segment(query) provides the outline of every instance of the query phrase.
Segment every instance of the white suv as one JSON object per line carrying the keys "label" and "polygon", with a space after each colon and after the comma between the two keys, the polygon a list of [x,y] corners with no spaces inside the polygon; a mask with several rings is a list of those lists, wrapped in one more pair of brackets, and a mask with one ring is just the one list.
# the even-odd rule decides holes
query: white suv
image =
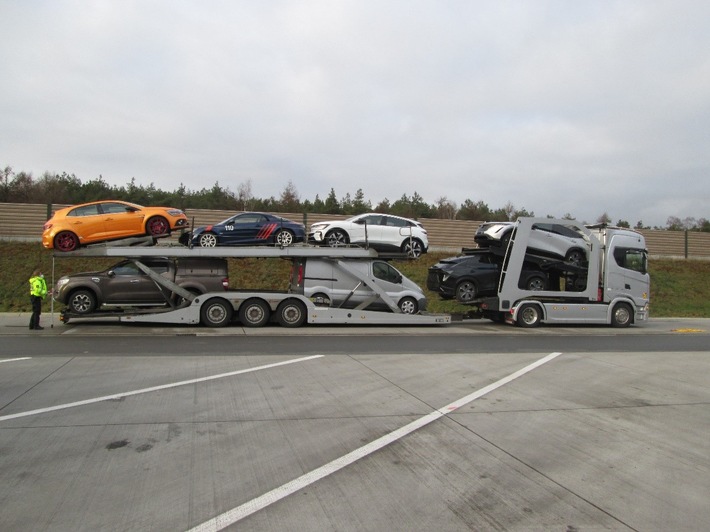
{"label": "white suv", "polygon": [[422,224],[414,220],[388,214],[366,213],[343,220],[314,223],[311,227],[308,237],[309,242],[334,247],[345,246],[350,244],[365,245],[381,251],[395,251],[405,253],[415,259],[428,251],[428,242],[427,233]]}

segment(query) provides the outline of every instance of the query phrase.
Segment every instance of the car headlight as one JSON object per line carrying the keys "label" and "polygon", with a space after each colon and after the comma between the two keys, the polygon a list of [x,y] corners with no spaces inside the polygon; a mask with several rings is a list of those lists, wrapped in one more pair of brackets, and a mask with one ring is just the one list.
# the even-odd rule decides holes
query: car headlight
{"label": "car headlight", "polygon": [[166,211],[169,215],[174,216],[179,216],[184,215],[184,212],[182,210],[176,209],[170,209]]}
{"label": "car headlight", "polygon": [[311,226],[311,231],[317,231],[325,229],[330,224],[322,223],[316,223]]}
{"label": "car headlight", "polygon": [[60,278],[57,282],[57,288],[59,288],[63,286],[69,282],[69,279],[67,278]]}

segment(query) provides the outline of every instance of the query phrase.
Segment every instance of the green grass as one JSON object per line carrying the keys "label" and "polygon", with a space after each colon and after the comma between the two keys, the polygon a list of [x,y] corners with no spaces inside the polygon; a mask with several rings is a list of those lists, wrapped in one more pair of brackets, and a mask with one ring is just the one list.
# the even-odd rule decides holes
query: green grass
{"label": "green grass", "polygon": [[[36,266],[42,269],[49,285],[63,275],[79,272],[101,270],[120,260],[104,258],[53,258],[52,252],[46,250],[38,243],[0,241],[0,312],[30,312],[28,280]],[[652,259],[650,263],[651,283],[651,317],[710,317],[710,261],[659,259]],[[290,261],[281,259],[251,259],[229,259],[230,282],[231,288],[243,288],[273,290],[287,290],[289,281]],[[451,253],[431,253],[416,261],[394,261],[393,265],[419,285],[425,287],[428,268],[442,258],[451,256]],[[453,301],[441,301],[436,294],[426,291],[430,312],[461,313],[471,312],[471,307],[460,305]],[[49,311],[50,303],[47,297],[44,308]]]}

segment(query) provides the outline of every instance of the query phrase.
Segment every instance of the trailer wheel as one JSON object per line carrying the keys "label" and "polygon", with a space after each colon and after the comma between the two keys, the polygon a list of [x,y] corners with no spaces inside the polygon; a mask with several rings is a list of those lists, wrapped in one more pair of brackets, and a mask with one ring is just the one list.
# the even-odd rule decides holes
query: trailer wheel
{"label": "trailer wheel", "polygon": [[284,327],[293,328],[300,327],[306,320],[306,307],[301,301],[294,299],[289,299],[280,303],[277,309],[277,319],[279,324]]}
{"label": "trailer wheel", "polygon": [[540,307],[536,304],[528,303],[522,305],[518,311],[517,318],[517,323],[520,327],[529,328],[537,327],[541,321],[541,314]]}
{"label": "trailer wheel", "polygon": [[92,313],[96,309],[97,305],[96,295],[89,290],[84,289],[73,292],[68,301],[68,304],[72,311],[76,312],[77,314],[84,315]]}
{"label": "trailer wheel", "polygon": [[403,314],[417,314],[419,309],[418,302],[414,298],[410,297],[406,297],[399,301],[398,307]]}
{"label": "trailer wheel", "polygon": [[222,327],[227,325],[231,321],[233,313],[233,308],[229,302],[220,298],[213,298],[204,303],[200,311],[202,324],[209,327]]}
{"label": "trailer wheel", "polygon": [[628,327],[632,321],[633,313],[631,308],[629,304],[625,303],[619,303],[613,307],[611,318],[611,326],[619,328]]}
{"label": "trailer wheel", "polygon": [[258,299],[251,299],[244,302],[239,308],[239,321],[246,327],[260,327],[265,325],[269,321],[270,315],[270,309],[265,301]]}

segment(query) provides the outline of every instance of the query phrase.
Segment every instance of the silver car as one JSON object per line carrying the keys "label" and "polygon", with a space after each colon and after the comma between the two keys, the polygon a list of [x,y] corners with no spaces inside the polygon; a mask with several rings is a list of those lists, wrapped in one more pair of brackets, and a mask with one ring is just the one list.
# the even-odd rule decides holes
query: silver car
{"label": "silver car", "polygon": [[[550,256],[574,263],[579,263],[587,261],[589,246],[582,233],[575,230],[573,225],[567,225],[547,223],[538,223],[533,226],[529,238],[528,253]],[[515,224],[511,222],[486,222],[479,227],[474,238],[479,247],[490,248],[506,248]]]}

